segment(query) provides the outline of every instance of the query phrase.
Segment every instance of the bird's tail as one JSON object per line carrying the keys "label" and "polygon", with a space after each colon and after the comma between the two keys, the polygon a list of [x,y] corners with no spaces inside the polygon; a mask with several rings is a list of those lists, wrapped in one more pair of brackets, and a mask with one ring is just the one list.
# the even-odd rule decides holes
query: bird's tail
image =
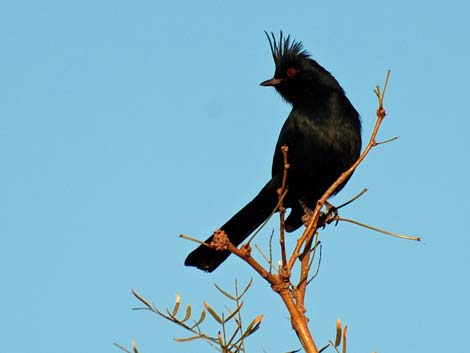
{"label": "bird's tail", "polygon": [[[228,237],[233,245],[238,246],[256,229],[267,219],[274,210],[278,202],[278,197],[276,192],[278,183],[276,179],[271,179],[255,198],[251,201],[221,227]],[[190,253],[185,260],[185,266],[193,266],[207,272],[212,272],[221,264],[225,261],[230,254],[229,251],[214,250],[204,245],[201,245]],[[208,244],[213,240],[213,235],[204,242]]]}

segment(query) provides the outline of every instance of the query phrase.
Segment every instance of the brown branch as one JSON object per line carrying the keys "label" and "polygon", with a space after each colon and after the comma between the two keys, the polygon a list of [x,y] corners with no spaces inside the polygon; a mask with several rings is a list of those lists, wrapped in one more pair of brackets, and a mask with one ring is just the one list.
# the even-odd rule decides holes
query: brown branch
{"label": "brown branch", "polygon": [[280,188],[277,190],[279,201],[279,206],[278,208],[280,216],[280,243],[282,263],[282,268],[285,269],[287,263],[287,259],[285,247],[285,212],[286,210],[283,203],[283,198],[288,191],[286,187],[287,178],[287,174],[290,167],[287,158],[288,150],[288,146],[284,145],[281,148],[283,155],[284,166],[282,183]]}
{"label": "brown branch", "polygon": [[305,315],[306,311],[304,304],[305,303],[305,299],[307,283],[308,276],[310,268],[310,258],[311,254],[310,250],[312,247],[314,236],[313,236],[306,239],[306,244],[305,242],[304,250],[301,256],[301,270],[300,279],[299,283],[296,288],[297,292],[296,301],[297,306],[301,312]]}
{"label": "brown branch", "polygon": [[294,300],[291,293],[288,289],[284,289],[278,292],[278,293],[286,306],[291,316],[291,322],[292,326],[296,333],[303,347],[305,352],[310,353],[317,353],[319,352],[308,327],[308,322],[303,312],[299,311],[295,301]]}
{"label": "brown branch", "polygon": [[271,271],[271,269],[274,267],[273,264],[272,245],[272,242],[274,234],[274,230],[272,230],[269,241],[269,262],[271,266],[270,269],[270,273]]}
{"label": "brown branch", "polygon": [[[376,122],[368,144],[356,162],[334,182],[317,202],[315,208],[310,216],[309,222],[304,232],[298,240],[291,256],[288,262],[285,252],[284,229],[284,220],[285,212],[283,201],[287,191],[286,185],[287,173],[289,166],[287,162],[287,146],[282,147],[284,159],[284,173],[281,188],[277,190],[279,199],[278,209],[280,213],[281,221],[280,241],[282,256],[282,267],[279,274],[270,273],[257,261],[251,255],[250,241],[257,233],[251,237],[247,244],[243,245],[239,248],[232,244],[224,231],[219,230],[214,233],[214,238],[211,244],[204,244],[215,250],[228,250],[246,262],[263,278],[271,285],[272,289],[280,295],[290,314],[292,326],[307,353],[319,353],[308,327],[308,320],[305,314],[306,310],[304,306],[306,289],[308,282],[308,276],[311,266],[312,247],[319,224],[322,209],[336,189],[348,179],[354,171],[362,162],[373,147],[377,146],[376,137],[386,113],[383,107],[383,101],[387,86],[390,73],[389,69],[382,93],[379,86],[375,90],[379,103]],[[301,273],[298,285],[293,288],[290,278],[290,273],[297,259],[301,261]],[[327,212],[327,219],[335,219],[334,214],[328,218],[329,212]],[[193,240],[186,236],[181,236]]]}
{"label": "brown branch", "polygon": [[383,93],[380,95],[380,88],[376,88],[375,92],[379,101],[379,106],[377,110],[377,119],[368,144],[358,159],[347,171],[343,172],[337,180],[332,184],[318,201],[314,210],[310,218],[309,224],[302,235],[298,240],[288,264],[288,269],[291,270],[295,261],[299,256],[302,244],[311,245],[311,242],[307,242],[307,239],[312,238],[317,228],[318,221],[320,214],[322,208],[328,199],[340,185],[348,179],[354,171],[365,158],[370,151],[376,144],[376,137],[380,127],[386,115],[386,113],[383,107],[383,95],[385,92],[391,70],[388,70]]}
{"label": "brown branch", "polygon": [[336,189],[348,179],[357,167],[361,164],[372,148],[377,145],[376,138],[380,127],[386,115],[383,105],[384,94],[387,86],[390,73],[389,69],[385,83],[383,93],[380,92],[380,87],[377,87],[375,91],[379,102],[379,106],[376,113],[377,119],[368,144],[358,159],[347,171],[343,172],[337,180],[332,184],[318,201],[309,221],[308,225],[304,232],[297,241],[296,245],[287,265],[287,271],[291,271],[297,259],[300,258],[301,264],[301,275],[299,285],[295,288],[296,298],[296,308],[304,314],[305,310],[304,304],[309,268],[310,250],[312,246],[314,236],[317,231],[319,223],[322,208],[326,203],[329,197],[334,193]]}
{"label": "brown branch", "polygon": [[223,231],[219,230],[214,233],[214,238],[218,236],[222,233],[225,238],[226,236],[226,249],[240,258],[249,264],[258,274],[269,282],[273,286],[278,284],[278,276],[273,274],[269,272],[256,260],[251,256],[251,250],[250,246],[245,244],[238,248],[230,242],[227,236]]}
{"label": "brown branch", "polygon": [[251,249],[249,245],[243,245],[239,248],[233,245],[224,231],[219,230],[214,233],[214,239],[212,243],[207,245],[212,248],[216,247],[220,250],[227,250],[234,254],[246,262],[263,278],[269,283],[274,291],[278,293],[285,304],[291,316],[291,324],[303,346],[306,352],[311,353],[318,353],[318,350],[309,330],[304,312],[297,307],[290,289],[291,284],[289,278],[281,274],[273,274],[269,272],[257,261],[251,255]]}

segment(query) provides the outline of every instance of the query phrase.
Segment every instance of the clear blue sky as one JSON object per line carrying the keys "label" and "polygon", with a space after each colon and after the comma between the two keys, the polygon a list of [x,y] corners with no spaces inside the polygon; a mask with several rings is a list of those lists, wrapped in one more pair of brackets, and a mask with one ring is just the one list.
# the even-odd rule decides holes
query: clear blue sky
{"label": "clear blue sky", "polygon": [[[176,344],[170,339],[185,332],[144,312],[130,310],[139,305],[129,291],[133,287],[161,307],[172,306],[176,292],[197,308],[205,298],[217,309],[224,305],[212,286],[214,282],[230,289],[235,277],[244,284],[255,273],[233,258],[211,276],[181,265],[194,244],[177,238],[181,232],[204,239],[256,193],[268,178],[275,140],[289,108],[273,90],[257,85],[272,75],[274,66],[263,30],[284,31],[302,42],[315,58],[335,75],[362,116],[366,140],[373,125],[376,103],[372,89],[383,82],[387,68],[393,69],[385,104],[389,114],[378,139],[400,136],[399,140],[375,149],[334,203],[342,203],[366,186],[370,191],[341,215],[395,231],[423,236],[423,244],[398,240],[345,224],[322,231],[323,255],[321,273],[310,289],[308,308],[314,335],[320,345],[333,337],[337,316],[349,325],[350,352],[465,352],[470,310],[469,149],[468,89],[470,53],[469,2],[453,0],[444,3],[397,1],[389,2],[251,1],[223,2],[87,1],[18,1],[0,4],[0,240],[0,340],[2,353],[116,352],[113,341],[129,346],[134,337],[143,352],[207,352],[202,344]],[[285,352],[299,347],[278,297],[257,277],[246,302],[246,315],[266,314],[262,328],[248,345],[249,352]],[[276,225],[274,221],[259,238],[261,243]]]}

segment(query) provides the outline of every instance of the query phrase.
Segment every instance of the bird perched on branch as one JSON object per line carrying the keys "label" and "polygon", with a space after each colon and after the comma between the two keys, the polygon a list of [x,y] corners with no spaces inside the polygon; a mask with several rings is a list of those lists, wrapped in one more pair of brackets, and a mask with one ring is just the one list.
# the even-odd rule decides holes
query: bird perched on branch
{"label": "bird perched on branch", "polygon": [[[344,91],[335,78],[314,60],[299,41],[291,40],[290,36],[284,37],[281,30],[279,40],[265,32],[268,39],[275,65],[274,77],[261,83],[261,86],[273,86],[284,99],[292,105],[292,109],[281,130],[274,153],[271,178],[261,190],[258,195],[223,225],[220,227],[227,235],[232,244],[238,246],[271,215],[278,203],[277,189],[281,187],[284,170],[284,161],[281,149],[283,145],[288,146],[288,160],[290,167],[287,174],[287,193],[283,201],[285,207],[291,210],[285,222],[286,231],[291,232],[303,225],[304,208],[313,209],[317,201],[334,181],[359,158],[361,147],[361,126],[359,114],[346,96]],[[215,250],[201,245],[188,255],[185,261],[185,266],[193,266],[208,272],[214,271],[231,253],[225,250]],[[212,235],[205,242],[209,244],[212,240]],[[344,183],[335,191],[337,192],[343,187]]]}

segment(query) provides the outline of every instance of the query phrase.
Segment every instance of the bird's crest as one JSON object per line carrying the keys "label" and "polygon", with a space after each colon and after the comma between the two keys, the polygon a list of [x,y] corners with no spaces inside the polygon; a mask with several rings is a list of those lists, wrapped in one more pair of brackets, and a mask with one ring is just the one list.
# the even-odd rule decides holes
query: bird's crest
{"label": "bird's crest", "polygon": [[277,41],[272,31],[270,36],[265,30],[265,33],[269,42],[272,54],[276,67],[279,67],[283,61],[289,60],[290,58],[299,57],[306,59],[310,56],[308,52],[304,50],[302,42],[293,40],[291,41],[290,35],[283,37],[283,33],[284,32],[280,31],[279,41]]}

